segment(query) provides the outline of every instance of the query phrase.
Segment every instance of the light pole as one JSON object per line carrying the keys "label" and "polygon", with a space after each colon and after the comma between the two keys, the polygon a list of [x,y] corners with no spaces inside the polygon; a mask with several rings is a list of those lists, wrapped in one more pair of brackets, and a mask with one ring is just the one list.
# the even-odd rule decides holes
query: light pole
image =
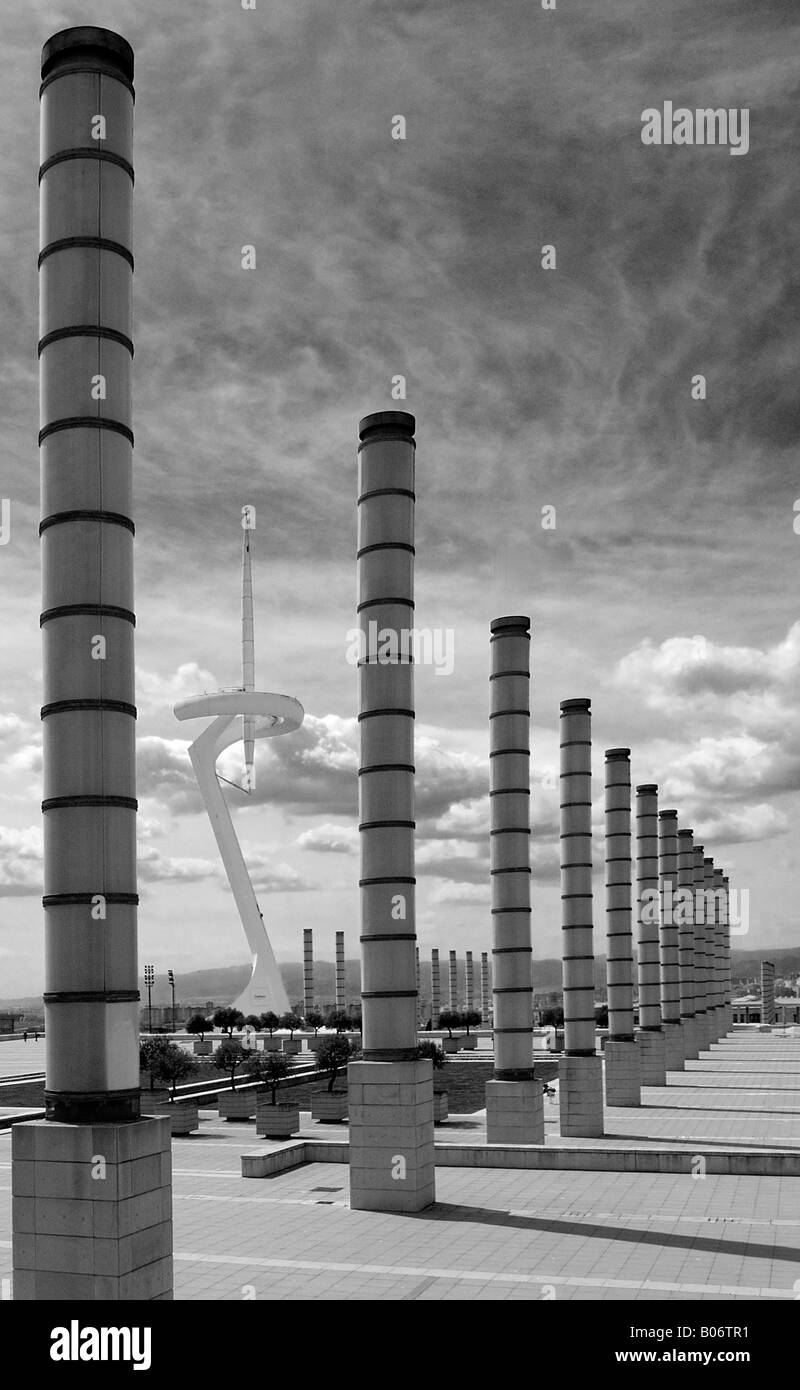
{"label": "light pole", "polygon": [[172,1032],[176,1032],[175,1021],[175,983],[173,970],[169,969],[167,973],[172,996]]}
{"label": "light pole", "polygon": [[151,965],[146,965],[144,971],[144,979],[148,994],[148,1032],[152,1035],[152,1013],[151,992],[154,982],[154,967]]}

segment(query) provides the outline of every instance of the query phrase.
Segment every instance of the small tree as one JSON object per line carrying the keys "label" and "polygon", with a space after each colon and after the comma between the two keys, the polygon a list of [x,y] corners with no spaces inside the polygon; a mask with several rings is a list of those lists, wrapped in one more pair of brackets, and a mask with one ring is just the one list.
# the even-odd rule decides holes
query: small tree
{"label": "small tree", "polygon": [[478,1027],[481,1023],[482,1019],[482,1015],[478,1012],[474,1010],[467,1010],[461,1017],[462,1022],[466,1029],[467,1036],[469,1036],[469,1030],[470,1026]]}
{"label": "small tree", "polygon": [[230,1089],[235,1091],[235,1070],[252,1055],[245,1051],[239,1041],[232,1038],[219,1044],[214,1053],[212,1060],[217,1068],[228,1073],[230,1077]]}
{"label": "small tree", "polygon": [[350,1026],[353,1031],[361,1032],[362,1028],[362,1014],[360,1010],[354,1010],[350,1018]]}
{"label": "small tree", "polygon": [[350,1029],[350,1020],[348,1015],[345,1011],[339,1010],[334,1010],[329,1013],[327,1020],[327,1026],[335,1029],[336,1033],[339,1034]]}
{"label": "small tree", "polygon": [[295,1013],[291,1012],[287,1012],[280,1018],[280,1026],[289,1030],[290,1034],[290,1039],[293,1038],[293,1032],[302,1026],[303,1020]]}
{"label": "small tree", "polygon": [[542,1011],[541,1018],[541,1022],[542,1026],[552,1026],[559,1027],[563,1026],[564,1020],[563,1008],[559,1006],[554,1008],[547,1008]]}
{"label": "small tree", "polygon": [[244,1022],[244,1015],[238,1010],[231,1008],[222,1008],[215,1011],[213,1018],[214,1025],[219,1027],[232,1038],[234,1030],[240,1028]]}
{"label": "small tree", "polygon": [[438,1021],[438,1027],[447,1029],[449,1038],[453,1039],[452,1029],[462,1026],[463,1019],[461,1013],[453,1010],[447,1010],[440,1013]]}
{"label": "small tree", "polygon": [[307,1026],[313,1028],[315,1038],[316,1038],[318,1030],[325,1022],[324,1017],[320,1012],[312,1010],[307,1013],[305,1020]]}
{"label": "small tree", "polygon": [[600,1005],[595,1010],[595,1024],[599,1027],[608,1027],[608,1009],[607,1005]]}
{"label": "small tree", "polygon": [[334,1084],[339,1073],[356,1054],[359,1050],[351,1041],[338,1034],[323,1039],[318,1050],[318,1067],[329,1075],[328,1092],[333,1092]]}
{"label": "small tree", "polygon": [[169,1042],[155,1054],[151,1066],[151,1073],[159,1080],[171,1084],[171,1098],[175,1098],[177,1082],[182,1080],[195,1073],[199,1068],[196,1059],[179,1046],[173,1043]]}
{"label": "small tree", "polygon": [[263,1081],[269,1087],[271,1094],[271,1105],[276,1105],[276,1100],[278,1084],[289,1074],[289,1063],[285,1054],[278,1052],[263,1052],[252,1055],[252,1059],[247,1068],[247,1074],[255,1080]]}
{"label": "small tree", "polygon": [[186,1025],[186,1031],[191,1035],[199,1034],[202,1041],[206,1033],[212,1031],[213,1025],[211,1021],[205,1018],[201,1014],[196,1014],[190,1018]]}
{"label": "small tree", "polygon": [[259,1021],[259,1025],[262,1030],[266,1030],[271,1038],[275,1030],[281,1025],[281,1021],[279,1017],[276,1013],[270,1011],[260,1015]]}
{"label": "small tree", "polygon": [[140,1069],[150,1073],[150,1090],[154,1090],[155,1069],[158,1056],[171,1045],[165,1036],[156,1036],[144,1039],[140,1042],[139,1057]]}
{"label": "small tree", "polygon": [[251,1026],[258,1032],[261,1028],[261,1017],[254,1014],[249,1014],[244,1019],[244,1026]]}

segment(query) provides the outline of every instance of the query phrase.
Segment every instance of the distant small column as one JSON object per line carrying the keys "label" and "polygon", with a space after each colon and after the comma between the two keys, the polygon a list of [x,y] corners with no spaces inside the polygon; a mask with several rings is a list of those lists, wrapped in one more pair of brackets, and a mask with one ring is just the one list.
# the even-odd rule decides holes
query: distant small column
{"label": "distant small column", "polygon": [[314,1009],[314,975],[313,952],[313,929],[303,929],[304,958],[304,1011],[306,1018]]}
{"label": "distant small column", "polygon": [[674,920],[673,903],[678,887],[678,859],[677,810],[664,810],[659,813],[659,875],[660,897],[660,931],[659,936],[662,1024],[665,1040],[666,1071],[684,1070],[685,1060],[680,1019],[679,952],[678,928]]}
{"label": "distant small column", "polygon": [[694,868],[694,983],[695,1005],[695,1029],[698,1048],[698,1053],[707,1050],[710,1045],[708,987],[706,956],[706,926],[704,890],[705,881],[704,860],[704,845],[695,843],[693,848]]}
{"label": "distant small column", "polygon": [[474,1011],[474,980],[473,957],[472,952],[466,951],[465,980],[465,1009],[468,1011]]}
{"label": "distant small column", "polygon": [[418,945],[415,949],[416,978],[417,1000],[417,1027],[420,1028],[422,1020],[421,1015],[420,969],[420,954]]}
{"label": "distant small column", "polygon": [[605,756],[605,838],[608,1021],[609,1031],[604,1050],[606,1105],[637,1106],[641,1104],[641,1072],[639,1052],[634,1036],[633,1011],[631,808],[630,750],[626,748],[607,749]]}
{"label": "distant small column", "polygon": [[488,1144],[544,1144],[543,1084],[534,1078],[531,956],[530,847],[530,619],[522,614],[496,618],[490,625],[490,863],[492,918],[493,1014],[494,1074],[486,1086]]}
{"label": "distant small column", "polygon": [[345,966],[344,931],[336,931],[335,977],[335,995],[337,1012],[346,1009]]}
{"label": "distant small column", "polygon": [[680,907],[676,905],[675,912],[679,919],[678,924],[680,1013],[683,1030],[684,1054],[687,1061],[698,1057],[694,1001],[694,912],[693,881],[694,873],[693,830],[682,828],[678,832],[678,892]]}
{"label": "distant small column", "polygon": [[661,1086],[666,1085],[666,1062],[664,1033],[662,1028],[659,950],[659,924],[658,789],[656,784],[640,784],[636,789],[637,905],[639,1026],[635,1036],[640,1053],[642,1085]]}
{"label": "distant small column", "polygon": [[704,857],[704,866],[705,947],[707,1013],[709,1024],[709,1044],[718,1041],[720,1034],[717,989],[717,905],[715,891],[713,858]]}
{"label": "distant small column", "polygon": [[483,1022],[486,1027],[490,1027],[492,1022],[491,1013],[491,1002],[489,968],[488,953],[484,952],[481,956],[481,1010]]}
{"label": "distant small column", "polygon": [[458,990],[457,961],[456,952],[452,949],[449,953],[449,1009],[452,1011],[458,1011]]}
{"label": "distant small column", "polygon": [[775,968],[773,962],[763,961],[761,965],[761,1022],[763,1026],[774,1025],[776,1020],[775,1011]]}
{"label": "distant small column", "polygon": [[594,973],[592,890],[591,702],[587,699],[572,699],[561,702],[560,775],[561,877],[565,1051],[559,1062],[560,1127],[562,1136],[600,1136],[604,1133],[602,1060],[595,1052]]}
{"label": "distant small column", "polygon": [[437,1029],[441,1008],[441,994],[439,953],[438,949],[433,948],[431,952],[431,1007],[432,1027]]}

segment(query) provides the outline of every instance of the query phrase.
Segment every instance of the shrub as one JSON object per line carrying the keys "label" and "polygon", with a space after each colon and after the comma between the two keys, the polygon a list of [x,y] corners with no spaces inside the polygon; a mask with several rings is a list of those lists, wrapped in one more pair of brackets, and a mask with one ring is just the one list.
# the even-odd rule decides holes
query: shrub
{"label": "shrub", "polygon": [[248,1059],[251,1054],[245,1051],[239,1041],[232,1038],[221,1043],[216,1049],[213,1055],[213,1062],[217,1068],[229,1074],[231,1090],[235,1090],[235,1070]]}
{"label": "shrub", "polygon": [[446,1065],[448,1060],[447,1055],[439,1045],[431,1040],[427,1040],[417,1044],[417,1054],[420,1059],[430,1059],[433,1064],[434,1070],[440,1070]]}
{"label": "shrub", "polygon": [[319,1068],[329,1074],[328,1089],[329,1093],[333,1091],[335,1081],[338,1075],[356,1055],[359,1049],[349,1040],[339,1034],[323,1039],[319,1047],[317,1056]]}
{"label": "shrub", "polygon": [[477,1027],[481,1024],[482,1019],[482,1015],[478,1012],[474,1010],[467,1010],[462,1016],[462,1022],[466,1028],[467,1035],[469,1036],[469,1030],[470,1026]]}
{"label": "shrub", "polygon": [[246,1068],[247,1075],[255,1080],[262,1081],[269,1087],[271,1094],[271,1104],[276,1105],[277,1088],[280,1081],[284,1079],[289,1073],[289,1061],[285,1054],[278,1052],[262,1052],[252,1054]]}
{"label": "shrub", "polygon": [[186,1025],[186,1031],[190,1034],[199,1034],[202,1040],[206,1033],[213,1030],[213,1025],[211,1021],[205,1018],[201,1014],[196,1014],[190,1018]]}
{"label": "shrub", "polygon": [[232,1038],[233,1031],[241,1027],[244,1022],[244,1015],[238,1010],[231,1008],[221,1008],[216,1011],[213,1016],[213,1023],[224,1031]]}
{"label": "shrub", "polygon": [[447,1010],[440,1013],[438,1023],[439,1028],[446,1028],[448,1032],[448,1036],[452,1039],[452,1029],[462,1026],[463,1019],[461,1013],[453,1010]]}
{"label": "shrub", "polygon": [[271,1038],[276,1029],[281,1026],[281,1021],[278,1015],[271,1011],[261,1014],[259,1021],[261,1029],[267,1031]]}
{"label": "shrub", "polygon": [[154,1054],[151,1064],[151,1073],[157,1079],[171,1084],[171,1096],[175,1098],[175,1089],[178,1082],[197,1072],[198,1065],[195,1059],[181,1047],[171,1042]]}
{"label": "shrub", "polygon": [[289,1030],[290,1034],[290,1038],[293,1037],[293,1032],[302,1026],[302,1018],[295,1013],[290,1011],[284,1014],[280,1020],[280,1026]]}
{"label": "shrub", "polygon": [[323,1015],[316,1011],[308,1011],[305,1021],[307,1026],[313,1028],[315,1037],[316,1037],[319,1027],[323,1026],[325,1021]]}

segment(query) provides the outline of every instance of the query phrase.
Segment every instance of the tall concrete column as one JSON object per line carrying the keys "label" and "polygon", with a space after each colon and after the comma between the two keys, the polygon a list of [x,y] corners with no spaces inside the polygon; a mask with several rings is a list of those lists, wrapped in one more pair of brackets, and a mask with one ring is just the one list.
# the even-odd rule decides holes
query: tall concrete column
{"label": "tall concrete column", "polygon": [[531,958],[530,851],[530,622],[527,616],[505,616],[491,622],[490,723],[490,844],[493,950],[494,1078],[487,1083],[487,1143],[544,1143],[543,1085],[534,1079]]}
{"label": "tall concrete column", "polygon": [[693,833],[691,829],[681,828],[678,832],[678,894],[681,906],[676,905],[675,913],[678,918],[679,975],[680,1013],[683,1032],[684,1053],[686,1060],[697,1059],[698,1053],[695,1019],[694,988],[694,868]]}
{"label": "tall concrete column", "polygon": [[602,1062],[595,1049],[591,796],[591,715],[589,699],[574,699],[561,702],[560,769],[561,876],[565,1049],[559,1065],[560,1128],[563,1136],[598,1136],[603,1134],[603,1095]]}
{"label": "tall concrete column", "polygon": [[452,1011],[458,1011],[459,1004],[458,993],[457,961],[456,952],[452,949],[449,953],[449,1009]]}
{"label": "tall concrete column", "polygon": [[[22,1300],[148,1300],[172,1297],[170,1121],[139,1118],[135,741],[131,386],[132,364],[132,207],[133,51],[123,38],[104,29],[77,26],[54,35],[42,50],[40,208],[40,429],[42,506],[44,850],[46,1077],[46,1120],[13,1126],[14,1298]],[[139,1194],[134,1212],[123,1196]],[[105,1179],[94,1182],[102,1158]]]}
{"label": "tall concrete column", "polygon": [[624,747],[605,750],[605,862],[609,1031],[604,1050],[606,1105],[637,1106],[641,1104],[641,1070],[639,1052],[634,1036],[633,1015],[632,889],[630,750]]}
{"label": "tall concrete column", "polygon": [[465,976],[465,1009],[468,1011],[474,1011],[474,980],[473,957],[472,952],[466,951]]}
{"label": "tall concrete column", "polygon": [[304,1010],[306,1017],[314,1010],[314,973],[313,950],[313,929],[303,929],[304,960]]}
{"label": "tall concrete column", "polygon": [[433,947],[431,954],[431,1007],[432,1027],[436,1029],[441,1011],[441,994],[440,975],[439,950]]}
{"label": "tall concrete column", "polygon": [[704,845],[694,844],[693,850],[694,868],[693,884],[694,894],[694,983],[695,1005],[695,1030],[699,1054],[710,1046],[709,1024],[709,1007],[706,953],[706,917],[704,903],[705,872],[704,867]]}
{"label": "tall concrete column", "polygon": [[715,867],[714,874],[715,908],[716,920],[715,930],[716,952],[716,972],[717,1022],[720,1038],[725,1036],[728,1030],[727,1023],[726,994],[726,933],[727,929],[726,900],[723,870]]}
{"label": "tall concrete column", "polygon": [[720,1036],[717,987],[717,909],[714,878],[714,858],[704,857],[705,952],[707,1013],[709,1028],[709,1043],[717,1042]]}
{"label": "tall concrete column", "polygon": [[731,943],[730,898],[730,888],[729,879],[726,874],[723,878],[724,892],[724,910],[725,932],[724,942],[725,956],[725,1019],[726,1033],[731,1033],[733,1029],[732,982]]}
{"label": "tall concrete column", "polygon": [[415,946],[415,966],[417,997],[417,1028],[420,1028],[422,1021],[421,986],[420,967],[420,954],[419,947]]}
{"label": "tall concrete column", "polygon": [[491,1027],[491,1001],[488,952],[481,953],[481,1011],[483,1023],[487,1027]]}
{"label": "tall concrete column", "polygon": [[659,941],[662,1023],[665,1039],[666,1070],[684,1070],[685,1059],[680,1018],[679,941],[678,927],[675,922],[673,906],[678,887],[678,845],[677,810],[664,810],[659,813],[659,856],[660,924]]}
{"label": "tall concrete column", "polygon": [[335,936],[335,1006],[337,1011],[345,1010],[346,1004],[345,957],[344,931],[336,931]]}
{"label": "tall concrete column", "polygon": [[[358,534],[358,612],[363,643],[359,668],[361,899],[363,1061],[350,1063],[350,1198],[353,1209],[419,1211],[432,1203],[435,1197],[432,1062],[417,1055],[415,950],[414,779],[414,705],[413,682],[415,456],[414,417],[402,411],[384,411],[363,418],[359,427]],[[394,634],[388,650],[386,633]],[[387,1105],[386,1094],[397,1098]]]}
{"label": "tall concrete column", "polygon": [[774,986],[775,974],[775,968],[773,962],[763,961],[761,965],[761,1025],[774,1025],[776,1020],[775,1013],[775,990]]}
{"label": "tall concrete column", "polygon": [[666,1085],[666,1064],[665,1041],[662,1026],[659,945],[660,902],[659,893],[658,822],[658,787],[654,784],[640,784],[636,789],[637,910],[638,980],[639,1026],[635,1036],[640,1053],[641,1077],[642,1085]]}

